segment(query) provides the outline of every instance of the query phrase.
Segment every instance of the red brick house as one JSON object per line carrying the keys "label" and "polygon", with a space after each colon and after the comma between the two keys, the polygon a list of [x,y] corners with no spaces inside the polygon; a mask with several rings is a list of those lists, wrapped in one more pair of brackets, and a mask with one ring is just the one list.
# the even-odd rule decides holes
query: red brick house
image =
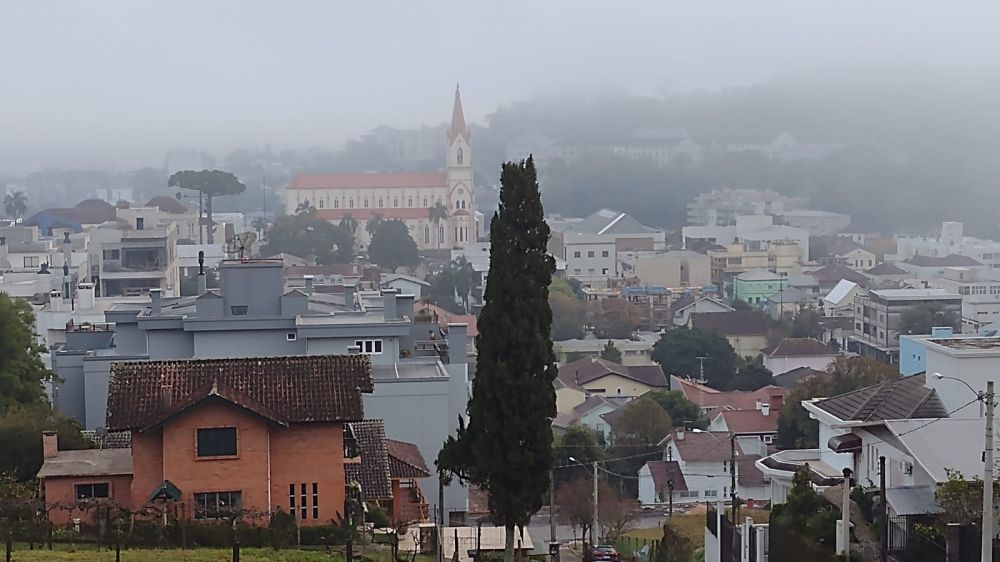
{"label": "red brick house", "polygon": [[386,439],[385,443],[387,448],[392,491],[392,502],[390,514],[394,522],[424,521],[429,519],[428,504],[416,480],[430,477],[431,474],[424,459],[416,445],[401,441]]}
{"label": "red brick house", "polygon": [[133,508],[158,500],[173,500],[186,518],[213,521],[237,510],[265,515],[278,510],[293,511],[304,526],[327,524],[345,510],[345,457],[355,456],[345,450],[345,424],[363,419],[362,393],[374,390],[369,357],[359,356],[308,356],[117,363],[112,366],[108,403],[107,424],[108,430],[132,432],[132,479],[128,496],[118,496],[119,501],[130,501]]}
{"label": "red brick house", "polygon": [[131,505],[132,462],[131,451],[125,448],[58,451],[58,439],[55,432],[44,432],[42,436],[43,444],[43,464],[37,475],[41,483],[47,505],[51,508],[50,519],[55,525],[65,525],[75,519],[91,522],[93,515],[87,504],[94,502],[110,501]]}

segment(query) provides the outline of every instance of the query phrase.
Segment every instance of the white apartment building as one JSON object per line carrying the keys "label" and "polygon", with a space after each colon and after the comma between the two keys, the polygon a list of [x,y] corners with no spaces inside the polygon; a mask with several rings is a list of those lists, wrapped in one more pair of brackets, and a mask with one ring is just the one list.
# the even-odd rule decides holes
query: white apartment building
{"label": "white apartment building", "polygon": [[1000,317],[1000,280],[987,278],[978,268],[962,267],[949,267],[944,269],[942,276],[925,279],[912,280],[910,284],[930,288],[943,289],[962,296],[962,333],[974,333],[982,326],[995,323]]}
{"label": "white apartment building", "polygon": [[720,245],[745,244],[749,250],[764,250],[778,243],[794,242],[800,249],[801,263],[809,261],[809,231],[801,228],[774,224],[772,216],[763,214],[741,215],[735,218],[735,224],[723,226],[685,226],[682,230],[683,241],[685,248],[692,240],[706,240]]}
{"label": "white apartment building", "polygon": [[593,287],[605,287],[609,278],[619,277],[618,260],[619,253],[660,252],[666,249],[665,231],[643,225],[626,213],[609,209],[602,209],[583,219],[575,220],[554,219],[549,221],[553,234],[550,240],[550,253],[566,261],[566,276],[578,280],[585,285]]}
{"label": "white apartment building", "polygon": [[818,236],[834,235],[848,228],[851,223],[851,216],[847,214],[811,209],[798,209],[786,211],[780,215],[786,225],[807,229],[811,235]]}
{"label": "white apartment building", "polygon": [[890,256],[886,256],[887,261],[903,261],[911,259],[916,255],[932,257],[944,257],[950,255],[964,256],[971,258],[992,269],[1000,268],[1000,242],[968,236],[964,236],[964,226],[962,222],[947,221],[942,223],[941,234],[938,238],[928,237],[912,237],[896,236],[897,254]]}

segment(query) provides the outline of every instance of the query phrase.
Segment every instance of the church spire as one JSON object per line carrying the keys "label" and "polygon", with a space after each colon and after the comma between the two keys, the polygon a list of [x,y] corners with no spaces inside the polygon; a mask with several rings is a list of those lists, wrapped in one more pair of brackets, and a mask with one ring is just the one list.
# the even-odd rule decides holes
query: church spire
{"label": "church spire", "polygon": [[467,143],[471,140],[465,119],[458,85],[456,85],[454,100],[453,112],[448,135],[448,139],[449,143],[453,142],[460,135],[464,137]]}

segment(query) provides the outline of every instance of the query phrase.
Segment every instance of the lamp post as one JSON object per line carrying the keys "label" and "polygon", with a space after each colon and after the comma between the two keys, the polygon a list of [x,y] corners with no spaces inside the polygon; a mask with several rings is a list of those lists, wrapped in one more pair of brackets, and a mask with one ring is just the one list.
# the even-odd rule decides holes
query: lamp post
{"label": "lamp post", "polygon": [[994,447],[993,438],[994,398],[994,380],[987,380],[985,392],[978,391],[962,379],[946,376],[940,373],[933,373],[934,378],[954,380],[960,382],[976,394],[978,401],[985,403],[985,445],[984,452],[982,520],[981,524],[982,536],[982,562],[992,562],[993,558],[994,513],[993,500],[993,455]]}
{"label": "lamp post", "polygon": [[[591,530],[591,548],[596,547],[599,539],[599,534],[598,483],[598,469],[597,460],[591,462],[593,473],[593,520]],[[576,463],[585,464],[570,456],[569,460]]]}

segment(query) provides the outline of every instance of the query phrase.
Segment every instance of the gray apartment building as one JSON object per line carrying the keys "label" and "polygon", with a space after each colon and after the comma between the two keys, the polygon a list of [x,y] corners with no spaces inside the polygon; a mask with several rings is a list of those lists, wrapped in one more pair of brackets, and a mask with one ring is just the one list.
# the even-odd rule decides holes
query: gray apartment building
{"label": "gray apartment building", "polygon": [[860,355],[888,363],[899,363],[899,326],[903,313],[910,307],[928,304],[939,306],[941,310],[954,312],[956,318],[961,318],[962,306],[961,296],[942,289],[929,289],[906,288],[898,289],[873,290],[856,295],[854,307],[854,335],[851,340],[857,347],[857,351]]}
{"label": "gray apartment building", "polygon": [[[357,294],[348,286],[342,294],[314,293],[310,282],[305,289],[285,290],[281,260],[224,261],[220,268],[220,288],[193,297],[165,298],[154,288],[147,304],[119,303],[105,313],[106,324],[68,326],[65,345],[52,351],[53,370],[61,380],[53,389],[53,400],[59,410],[79,420],[88,430],[104,427],[111,363],[122,361],[345,354],[370,354],[376,383],[374,393],[364,396],[365,417],[384,419],[388,436],[417,444],[425,458],[434,459],[447,436],[456,432],[459,415],[464,415],[469,394],[468,328],[463,324],[451,324],[443,334],[436,324],[414,322],[414,297],[390,288],[371,295]],[[445,512],[460,519],[467,510],[467,489],[454,485],[445,489]],[[423,481],[425,495],[436,503],[438,482],[434,476]]]}

